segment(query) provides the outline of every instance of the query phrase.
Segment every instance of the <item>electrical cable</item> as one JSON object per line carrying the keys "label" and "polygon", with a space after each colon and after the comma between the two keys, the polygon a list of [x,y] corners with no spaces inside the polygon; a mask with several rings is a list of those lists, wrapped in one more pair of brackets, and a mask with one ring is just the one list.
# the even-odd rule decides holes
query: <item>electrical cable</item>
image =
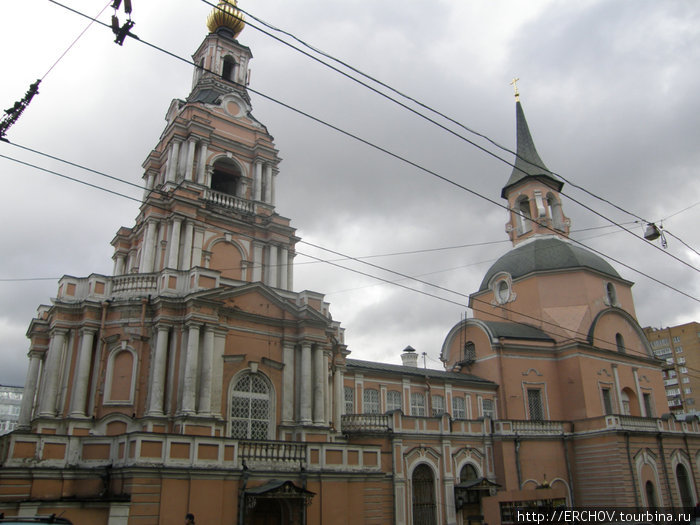
{"label": "electrical cable", "polygon": [[[265,25],[294,39],[315,52],[334,61],[389,90],[444,118],[471,133],[486,140],[493,145],[559,178],[574,187],[645,223],[651,223],[636,214],[626,210],[606,199],[595,194],[557,173],[552,172],[544,166],[539,166],[524,158],[508,148],[501,145],[483,134],[473,130],[456,120],[405,94],[323,51],[312,46],[288,32],[272,26],[237,6],[237,10]],[[461,139],[480,150],[512,167],[521,171],[517,166],[432,119],[386,94],[293,45],[246,21],[246,25],[251,27],[323,65],[370,90]],[[582,207],[657,249],[661,252],[700,273],[700,269],[694,266],[642,237],[627,229],[617,222],[604,215],[566,193],[559,191],[560,195],[565,196]],[[223,8],[206,0],[200,0],[206,4],[228,14]]]}
{"label": "electrical cable", "polygon": [[[522,214],[480,193],[437,173],[370,141],[332,124],[250,87],[228,80],[228,82],[285,108],[339,133],[355,140],[452,185],[510,212],[524,217]],[[700,299],[695,297],[621,261],[571,238],[570,241],[583,247],[624,267],[695,301],[700,303]],[[158,46],[129,33],[133,38],[142,43],[199,69],[221,78],[221,75],[201,66],[196,64],[191,60],[181,57]],[[48,0],[57,5],[64,7],[84,17],[91,19],[88,15],[67,7],[54,0]],[[474,145],[478,148],[510,165],[508,162],[482,147]],[[700,272],[700,269],[696,268],[684,261],[677,259],[682,263]],[[554,228],[544,225],[542,226],[556,234],[558,234]],[[615,223],[619,227],[638,238],[635,234]],[[107,24],[97,21],[102,25],[111,29]],[[662,250],[664,254],[677,258],[666,252]],[[527,220],[534,221],[530,217],[525,217]],[[612,222],[611,220],[601,215],[601,217]]]}

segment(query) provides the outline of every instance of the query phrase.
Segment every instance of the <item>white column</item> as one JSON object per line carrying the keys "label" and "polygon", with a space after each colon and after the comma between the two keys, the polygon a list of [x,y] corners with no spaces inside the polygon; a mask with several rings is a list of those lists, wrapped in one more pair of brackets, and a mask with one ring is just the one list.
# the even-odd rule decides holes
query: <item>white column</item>
{"label": "white column", "polygon": [[179,155],[179,141],[173,140],[169,151],[168,160],[167,174],[166,179],[171,182],[175,180],[177,171]]}
{"label": "white column", "polygon": [[193,227],[193,223],[189,220],[185,223],[185,228],[183,250],[181,266],[180,270],[189,270],[192,265],[192,253]]}
{"label": "white column", "polygon": [[201,365],[202,365],[200,381],[199,401],[198,408],[198,414],[207,415],[211,414],[212,384],[212,373],[214,349],[214,332],[212,327],[207,325],[204,330],[204,334]]}
{"label": "white column", "polygon": [[253,266],[252,277],[251,281],[254,282],[262,281],[263,259],[263,245],[257,242],[254,242],[253,247]]}
{"label": "white column", "polygon": [[196,174],[193,173],[195,152],[196,142],[194,138],[189,138],[187,144],[188,146],[184,177],[187,180],[196,180]]}
{"label": "white column", "polygon": [[141,256],[141,261],[139,265],[140,273],[148,273],[153,272],[155,263],[156,231],[155,233],[156,225],[153,220],[148,220],[146,223],[145,233],[143,238],[143,242]]}
{"label": "white column", "polygon": [[623,402],[621,394],[621,390],[620,386],[619,379],[618,369],[616,364],[612,364],[611,366],[613,370],[614,383],[618,401],[619,407],[619,414],[625,414]]}
{"label": "white column", "polygon": [[636,391],[641,417],[652,417],[651,415],[646,413],[646,407],[644,403],[643,397],[643,393],[640,386],[638,374],[638,370],[636,367],[632,368]]}
{"label": "white column", "polygon": [[341,432],[342,420],[342,415],[344,412],[344,385],[343,378],[344,374],[343,370],[340,366],[336,366],[335,373],[333,377],[334,383],[334,394],[333,417],[334,426],[337,432]]}
{"label": "white column", "polygon": [[294,254],[288,252],[287,273],[287,289],[291,291],[293,288],[293,266]]}
{"label": "white column", "polygon": [[311,418],[312,387],[311,380],[311,344],[307,342],[303,342],[301,346],[301,374],[300,397],[300,423],[311,423]]}
{"label": "white column", "polygon": [[39,417],[55,417],[58,392],[58,386],[60,375],[60,364],[67,331],[62,329],[55,329],[52,334],[45,365],[45,371],[46,377],[43,390],[40,395]]}
{"label": "white column", "polygon": [[208,152],[207,143],[203,141],[200,141],[200,151],[197,168],[196,181],[200,184],[204,184],[206,177],[206,163]]}
{"label": "white column", "polygon": [[115,256],[114,275],[123,275],[125,272],[125,255],[121,254]]}
{"label": "white column", "polygon": [[264,169],[264,195],[263,200],[267,203],[271,203],[272,187],[272,166],[269,164],[265,164]]}
{"label": "white column", "polygon": [[157,332],[155,354],[153,358],[153,375],[151,379],[149,401],[148,416],[163,416],[166,371],[167,353],[169,326],[158,325]]}
{"label": "white column", "polygon": [[187,414],[194,414],[196,405],[196,384],[198,368],[199,355],[199,326],[194,324],[189,326],[188,340],[185,361],[182,402],[182,413]]}
{"label": "white column", "polygon": [[86,327],[81,329],[81,335],[82,337],[79,352],[76,375],[74,381],[70,415],[72,417],[86,417],[86,407],[88,387],[90,376],[90,366],[92,359],[92,350],[96,329]]}
{"label": "white column", "polygon": [[173,269],[178,269],[178,263],[180,239],[181,227],[182,219],[178,217],[174,217],[172,221],[172,226],[169,244],[169,251],[167,267]]}
{"label": "white column", "polygon": [[324,383],[326,380],[326,374],[324,368],[324,357],[323,348],[318,344],[314,346],[313,355],[313,415],[313,420],[314,424],[324,424],[325,420],[324,407],[325,409],[324,390]]}
{"label": "white column", "polygon": [[255,201],[261,201],[262,176],[262,167],[263,165],[261,161],[257,160],[254,166],[254,197],[253,197]]}
{"label": "white column", "polygon": [[192,261],[191,266],[202,266],[202,249],[204,241],[204,230],[198,228],[194,228],[193,244],[192,251]]}
{"label": "white column", "polygon": [[279,268],[279,276],[280,288],[288,291],[288,250],[284,247],[280,247]]}
{"label": "white column", "polygon": [[276,287],[278,286],[278,256],[277,258],[278,247],[274,245],[269,245],[268,248],[267,283],[269,286]]}
{"label": "white column", "polygon": [[275,205],[276,203],[276,190],[275,192],[276,184],[277,172],[278,171],[274,170],[271,172],[270,183],[270,204]]}
{"label": "white column", "polygon": [[29,428],[31,424],[33,406],[37,388],[38,382],[41,357],[40,353],[36,351],[30,351],[29,356],[30,360],[25,383],[18,422],[18,428]]}
{"label": "white column", "polygon": [[144,200],[147,198],[151,191],[153,187],[154,180],[154,176],[152,173],[148,173],[144,178],[145,183],[144,190],[142,198]]}
{"label": "white column", "polygon": [[283,362],[284,366],[283,371],[282,400],[282,423],[293,423],[294,412],[293,414],[294,400],[294,344],[286,341],[283,345]]}
{"label": "white column", "polygon": [[178,163],[176,173],[176,182],[182,179],[185,177],[187,157],[187,148],[186,143],[183,148],[181,143],[181,147],[179,148]]}
{"label": "white column", "polygon": [[226,331],[216,331],[214,334],[214,354],[212,368],[212,393],[211,412],[213,416],[220,417],[221,412],[223,377],[223,371],[224,367],[223,358],[225,351],[226,335]]}

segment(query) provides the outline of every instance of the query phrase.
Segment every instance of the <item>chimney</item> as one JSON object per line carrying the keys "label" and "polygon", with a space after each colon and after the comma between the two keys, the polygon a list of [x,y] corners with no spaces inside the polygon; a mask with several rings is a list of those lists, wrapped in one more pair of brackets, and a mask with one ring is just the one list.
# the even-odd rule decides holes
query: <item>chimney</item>
{"label": "chimney", "polygon": [[415,349],[408,345],[403,351],[401,355],[402,363],[404,366],[408,366],[412,367],[417,368],[417,360],[418,356]]}

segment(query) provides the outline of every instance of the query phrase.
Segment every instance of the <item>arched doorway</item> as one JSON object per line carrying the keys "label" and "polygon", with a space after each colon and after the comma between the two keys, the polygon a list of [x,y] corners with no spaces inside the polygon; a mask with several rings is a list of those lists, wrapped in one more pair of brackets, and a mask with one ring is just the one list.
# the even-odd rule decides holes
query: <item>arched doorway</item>
{"label": "arched doorway", "polygon": [[[481,501],[483,490],[471,490],[467,489],[464,493],[462,505],[462,523],[465,525],[481,525],[483,522],[483,514],[481,505]],[[478,472],[474,466],[470,464],[466,464],[461,470],[460,475],[460,485],[466,485],[477,482],[479,478]]]}
{"label": "arched doorway", "polygon": [[436,514],[435,486],[433,473],[430,467],[426,464],[422,464],[417,466],[413,472],[412,480],[413,500],[413,525],[433,525],[437,523]]}
{"label": "arched doorway", "polygon": [[681,503],[684,508],[689,508],[694,506],[694,501],[688,472],[683,464],[678,464],[676,467],[676,479],[678,486]]}
{"label": "arched doorway", "polygon": [[647,508],[654,508],[658,507],[658,503],[656,495],[656,491],[654,485],[651,481],[647,481],[645,485],[645,489],[647,504]]}
{"label": "arched doorway", "polygon": [[234,196],[239,196],[240,188],[241,171],[237,164],[229,159],[225,158],[217,160],[214,164],[211,181],[211,189],[215,191]]}

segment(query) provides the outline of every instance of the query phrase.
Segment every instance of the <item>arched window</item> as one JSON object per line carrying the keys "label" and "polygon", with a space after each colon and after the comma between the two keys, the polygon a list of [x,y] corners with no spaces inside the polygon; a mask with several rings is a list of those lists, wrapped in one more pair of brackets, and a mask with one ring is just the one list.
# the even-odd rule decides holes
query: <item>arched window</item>
{"label": "arched window", "polygon": [[645,485],[645,489],[647,504],[647,508],[654,508],[658,507],[658,501],[657,503],[656,493],[654,485],[651,481],[647,481]]}
{"label": "arched window", "polygon": [[552,227],[559,230],[564,230],[565,228],[564,220],[560,201],[551,193],[548,193],[547,198],[547,206],[548,210],[552,223]]}
{"label": "arched window", "polygon": [[231,81],[231,82],[235,81],[234,77],[235,73],[236,64],[234,59],[230,56],[226,56],[223,60],[222,76],[224,80]]}
{"label": "arched window", "polygon": [[402,405],[401,392],[397,391],[388,391],[387,394],[387,405],[386,403],[387,412],[395,410],[402,410]]}
{"label": "arched window", "polygon": [[460,482],[472,481],[478,479],[479,477],[477,470],[472,464],[466,463],[462,468],[460,474]]}
{"label": "arched window", "polygon": [[475,361],[476,357],[476,350],[475,345],[473,341],[467,341],[464,346],[464,361]]}
{"label": "arched window", "polygon": [[231,437],[239,439],[256,439],[261,440],[269,438],[272,402],[270,396],[271,392],[269,386],[263,375],[248,373],[239,378],[233,388],[231,404]]}
{"label": "arched window", "polygon": [[682,507],[687,508],[693,507],[694,505],[691,486],[687,470],[684,465],[679,463],[676,467],[676,478],[681,499]]}
{"label": "arched window", "polygon": [[363,413],[368,414],[379,414],[379,395],[377,389],[364,389],[363,394]]}
{"label": "arched window", "polygon": [[629,415],[631,414],[630,409],[631,408],[629,395],[626,390],[627,389],[625,389],[621,391],[621,399],[622,403],[623,415]]}
{"label": "arched window", "polygon": [[354,414],[354,389],[348,386],[344,386],[344,396],[345,414]]}
{"label": "arched window", "polygon": [[623,336],[619,333],[616,333],[615,338],[616,341],[617,351],[621,353],[625,353],[626,352],[625,347],[624,340]]}
{"label": "arched window", "polygon": [[239,182],[241,177],[241,171],[237,164],[228,159],[220,159],[215,162],[213,166],[213,172],[211,182],[211,189],[226,194],[236,196],[238,195]]}
{"label": "arched window", "polygon": [[424,393],[415,392],[411,394],[411,416],[426,416],[425,398]]}
{"label": "arched window", "polygon": [[105,404],[129,404],[133,402],[134,391],[135,387],[135,353],[129,348],[121,348],[111,352],[108,361],[105,388]]}
{"label": "arched window", "polygon": [[526,197],[521,197],[517,202],[516,206],[517,216],[517,230],[518,236],[528,232],[532,229],[531,219],[530,200]]}
{"label": "arched window", "polygon": [[433,472],[428,465],[422,464],[417,466],[413,472],[412,478],[413,500],[413,524],[430,525],[437,523],[436,518],[436,507]]}
{"label": "arched window", "polygon": [[617,306],[617,299],[616,290],[614,284],[610,282],[606,282],[606,301],[609,306]]}

